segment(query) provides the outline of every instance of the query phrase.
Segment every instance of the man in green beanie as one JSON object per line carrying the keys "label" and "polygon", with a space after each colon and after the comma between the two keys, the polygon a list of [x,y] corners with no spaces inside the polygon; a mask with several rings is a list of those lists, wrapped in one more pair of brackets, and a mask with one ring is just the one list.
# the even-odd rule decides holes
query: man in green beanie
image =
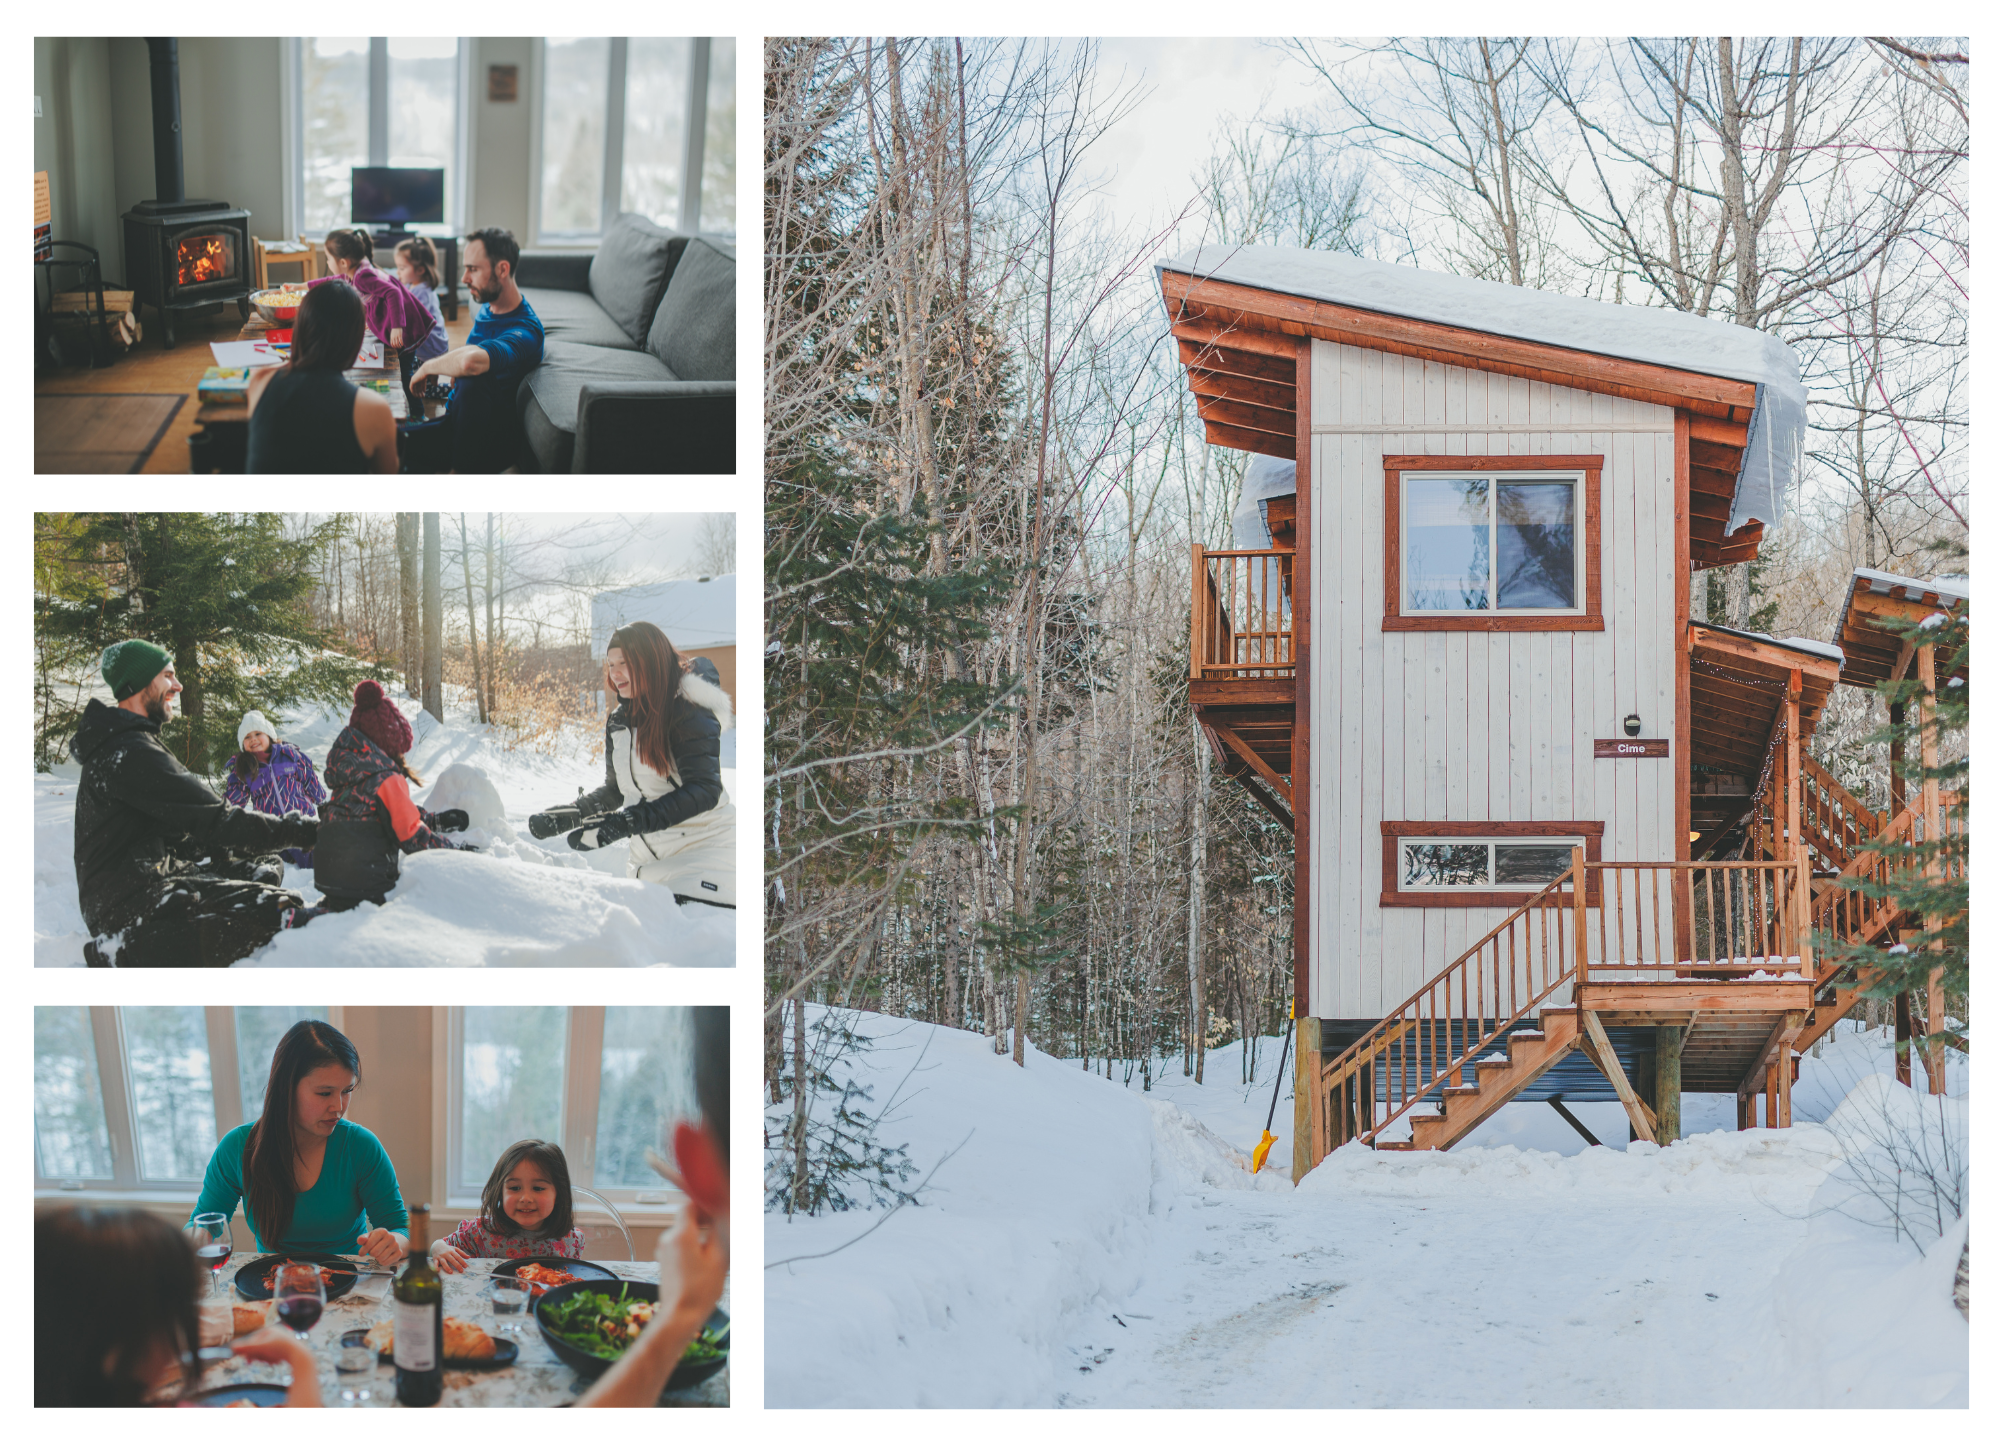
{"label": "man in green beanie", "polygon": [[90,700],[71,748],[83,769],[76,800],[74,855],[81,909],[94,940],[83,949],[91,966],[223,966],[235,961],[312,915],[300,894],[281,888],[283,864],[274,856],[230,859],[230,852],[268,855],[281,848],[312,848],[319,825],[294,814],[279,818],[230,805],[168,753],[159,737],[181,689],[167,651],[149,641],[131,638],[104,650],[99,669],[116,703]]}

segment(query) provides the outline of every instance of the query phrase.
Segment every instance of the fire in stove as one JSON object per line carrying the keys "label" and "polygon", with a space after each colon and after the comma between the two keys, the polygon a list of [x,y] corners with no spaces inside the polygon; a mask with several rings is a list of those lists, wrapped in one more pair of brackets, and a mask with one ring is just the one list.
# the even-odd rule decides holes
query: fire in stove
{"label": "fire in stove", "polygon": [[195,234],[176,240],[177,286],[187,287],[234,276],[234,251],[233,234]]}

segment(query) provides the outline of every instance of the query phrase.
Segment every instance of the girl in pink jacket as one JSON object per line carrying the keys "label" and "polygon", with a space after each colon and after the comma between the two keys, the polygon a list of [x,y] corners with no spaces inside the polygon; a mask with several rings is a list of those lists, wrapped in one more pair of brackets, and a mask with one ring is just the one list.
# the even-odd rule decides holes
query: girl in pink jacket
{"label": "girl in pink jacket", "polygon": [[[406,396],[415,367],[414,352],[434,328],[435,321],[420,299],[397,279],[372,265],[373,243],[367,232],[359,229],[333,229],[323,241],[332,277],[312,280],[307,286],[342,280],[357,288],[363,300],[366,327],[396,355]],[[409,410],[413,415],[422,412],[412,397]]]}

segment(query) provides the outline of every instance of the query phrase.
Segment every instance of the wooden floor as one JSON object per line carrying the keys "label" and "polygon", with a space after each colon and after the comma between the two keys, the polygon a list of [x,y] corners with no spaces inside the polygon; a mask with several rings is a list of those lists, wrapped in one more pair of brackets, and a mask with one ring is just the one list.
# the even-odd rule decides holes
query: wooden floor
{"label": "wooden floor", "polygon": [[[236,340],[243,321],[233,301],[210,317],[179,315],[175,323],[177,347],[167,351],[157,311],[147,307],[139,316],[145,334],[139,346],[121,356],[105,369],[93,369],[86,364],[65,367],[52,374],[36,378],[36,395],[60,393],[172,393],[188,397],[141,470],[146,473],[187,473],[187,440],[195,429],[195,390],[206,368],[214,364],[209,342]],[[458,319],[445,322],[449,345],[457,347],[466,341],[473,319],[473,305],[461,300]]]}

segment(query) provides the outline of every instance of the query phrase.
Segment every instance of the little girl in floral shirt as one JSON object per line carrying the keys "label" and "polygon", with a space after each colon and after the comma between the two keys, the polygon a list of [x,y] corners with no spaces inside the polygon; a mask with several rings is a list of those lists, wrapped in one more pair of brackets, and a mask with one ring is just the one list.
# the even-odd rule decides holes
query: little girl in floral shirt
{"label": "little girl in floral shirt", "polygon": [[482,1192],[480,1216],[461,1221],[456,1230],[431,1244],[431,1260],[446,1273],[463,1272],[469,1258],[516,1258],[534,1256],[582,1257],[583,1231],[574,1224],[571,1185],[564,1152],[554,1143],[525,1139],[512,1145],[501,1155]]}

